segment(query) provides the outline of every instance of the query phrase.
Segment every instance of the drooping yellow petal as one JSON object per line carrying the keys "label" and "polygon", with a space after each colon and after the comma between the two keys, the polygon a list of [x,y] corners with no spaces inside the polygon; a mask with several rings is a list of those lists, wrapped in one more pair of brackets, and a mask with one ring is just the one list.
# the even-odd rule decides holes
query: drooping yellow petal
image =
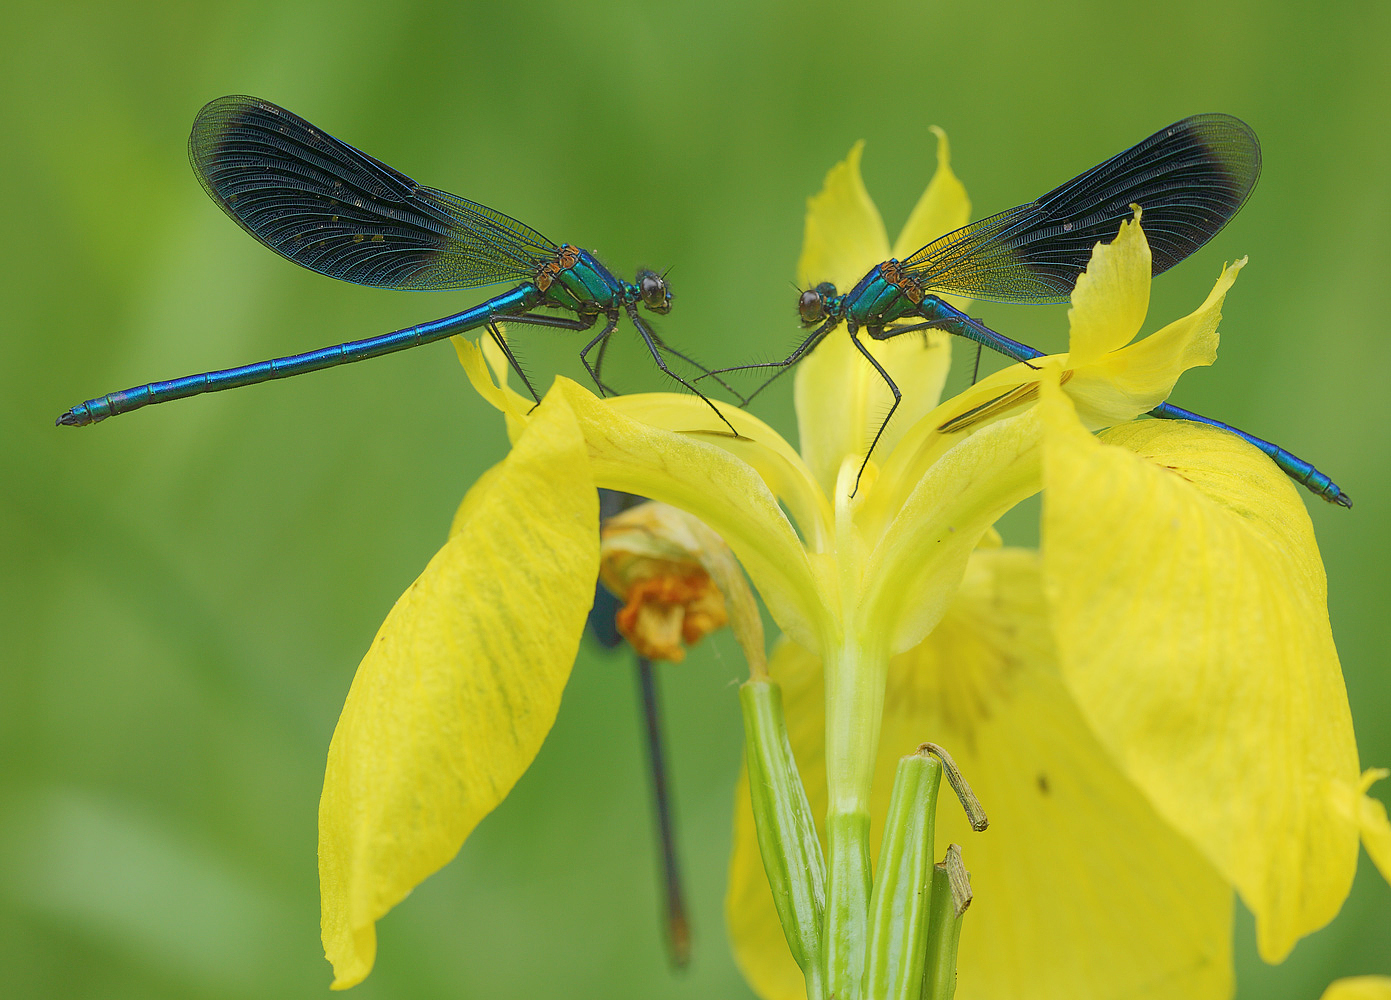
{"label": "drooping yellow petal", "polygon": [[1388,819],[1386,807],[1382,802],[1365,794],[1372,784],[1391,775],[1391,771],[1384,768],[1376,768],[1364,772],[1359,790],[1360,794],[1357,805],[1359,825],[1363,844],[1369,856],[1385,880],[1391,884],[1391,823]]}
{"label": "drooping yellow petal", "polygon": [[1140,330],[1148,309],[1152,266],[1150,249],[1140,225],[1140,214],[1137,210],[1134,220],[1122,222],[1115,241],[1095,246],[1086,271],[1077,279],[1070,311],[1069,367],[1081,368],[1128,344]]}
{"label": "drooping yellow petal", "polygon": [[667,393],[646,393],[615,397],[607,402],[615,411],[644,423],[680,433],[721,448],[752,466],[795,519],[807,546],[812,551],[822,551],[828,543],[833,515],[829,503],[800,456],[774,429],[744,410],[731,407],[721,408],[741,436],[732,438],[702,400],[690,395]]}
{"label": "drooping yellow petal", "polygon": [[754,468],[702,436],[674,432],[626,417],[611,400],[601,400],[569,379],[557,378],[556,388],[564,392],[586,438],[595,484],[669,503],[693,514],[725,540],[745,568],[781,629],[815,645],[826,611],[820,585],[806,551],[776,499]]}
{"label": "drooping yellow petal", "polygon": [[1362,976],[1338,980],[1331,984],[1320,1000],[1391,1000],[1391,977],[1381,976]]}
{"label": "drooping yellow petal", "polygon": [[950,148],[946,132],[937,126],[930,126],[937,139],[936,170],[926,189],[915,206],[892,248],[891,256],[902,260],[939,237],[965,226],[969,221],[971,205],[964,186],[950,167]]}
{"label": "drooping yellow petal", "polygon": [[478,822],[500,802],[533,759],[554,720],[590,606],[598,567],[597,498],[581,431],[564,395],[552,392],[537,410],[510,455],[465,498],[463,521],[388,615],[356,674],[330,747],[320,808],[320,869],[323,941],[341,990],[366,977],[375,958],[375,922],[431,873],[449,861]]}
{"label": "drooping yellow petal", "polygon": [[[810,355],[799,363],[795,377],[800,449],[822,491],[830,495],[843,457],[866,452],[893,399],[889,389],[842,329],[832,331]],[[862,142],[853,148],[848,158],[828,172],[822,191],[809,200],[803,248],[797,278],[806,288],[829,280],[845,294],[867,273],[890,256],[882,219],[865,190],[859,169]],[[864,336],[861,341],[905,392],[905,401],[886,432],[885,452],[916,416],[936,404],[950,364],[950,338],[936,333],[931,336],[905,336],[877,343]],[[949,164],[932,201],[915,212],[922,225],[959,208],[953,198]],[[796,314],[789,309],[789,323]]]}
{"label": "drooping yellow petal", "polygon": [[1190,837],[1239,892],[1257,918],[1259,951],[1267,961],[1280,961],[1300,938],[1335,915],[1351,884],[1357,855],[1357,758],[1349,709],[1327,616],[1325,576],[1307,513],[1293,486],[1267,458],[1235,436],[1186,422],[1148,421],[1120,425],[1099,441],[1081,427],[1066,397],[1045,379],[1040,410],[1045,423],[1043,553],[1063,676],[1100,739],[1169,823]]}
{"label": "drooping yellow petal", "polygon": [[1181,373],[1192,367],[1210,365],[1215,361],[1218,342],[1218,326],[1225,297],[1247,259],[1226,267],[1199,309],[1143,339],[1080,368],[1071,356],[1065,361],[1074,374],[1066,388],[1084,425],[1091,429],[1113,426],[1149,411],[1168,397]]}
{"label": "drooping yellow petal", "polygon": [[[896,757],[926,739],[947,745],[991,816],[989,831],[973,834],[945,786],[938,806],[938,857],[950,841],[961,844],[975,895],[961,937],[958,1000],[1074,1000],[1078,997],[1133,997],[1148,1000],[1224,1000],[1231,993],[1230,944],[1231,893],[1208,863],[1158,816],[1095,740],[1056,674],[1035,554],[1019,550],[997,549],[978,553],[950,611],[925,643],[892,663],[876,781],[871,842],[880,836]],[[735,838],[726,915],[738,962],[757,993],[768,1000],[802,1000],[801,978],[786,949],[763,876],[745,790],[736,801]],[[819,662],[788,643],[776,651],[771,667],[783,690],[791,740],[815,815],[824,812],[823,697]]]}

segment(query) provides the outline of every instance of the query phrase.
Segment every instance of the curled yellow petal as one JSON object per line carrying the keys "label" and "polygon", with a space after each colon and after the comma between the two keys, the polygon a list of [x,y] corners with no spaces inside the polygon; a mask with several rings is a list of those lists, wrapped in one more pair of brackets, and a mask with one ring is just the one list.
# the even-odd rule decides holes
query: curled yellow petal
{"label": "curled yellow petal", "polygon": [[1145,338],[1082,367],[1071,356],[1066,360],[1074,375],[1066,388],[1084,425],[1092,429],[1111,426],[1149,411],[1168,397],[1181,374],[1192,367],[1210,365],[1215,361],[1218,342],[1218,326],[1225,297],[1247,259],[1243,258],[1230,266],[1225,266],[1213,288],[1198,309]]}
{"label": "curled yellow petal", "polygon": [[1326,610],[1326,581],[1306,509],[1290,482],[1266,457],[1235,436],[1194,424],[1148,421],[1120,425],[1099,441],[1084,429],[1057,384],[1045,379],[1039,409],[1044,421],[1044,564],[1063,676],[1099,738],[1168,822],[1188,836],[1238,890],[1257,918],[1259,951],[1268,962],[1281,961],[1299,938],[1331,920],[1347,894],[1356,864],[1358,825],[1350,803],[1359,778],[1351,718]]}
{"label": "curled yellow petal", "polygon": [[1391,884],[1391,823],[1388,819],[1386,807],[1382,802],[1365,794],[1372,784],[1391,775],[1384,767],[1364,772],[1360,786],[1357,806],[1359,826],[1364,847],[1383,878]]}
{"label": "curled yellow petal", "polygon": [[1391,977],[1371,975],[1341,979],[1331,984],[1320,1000],[1391,1000]]}
{"label": "curled yellow petal", "polygon": [[450,860],[477,823],[498,804],[529,765],[553,723],[592,600],[598,564],[597,497],[580,428],[563,394],[552,392],[531,418],[511,454],[470,493],[448,541],[391,610],[358,670],[330,745],[319,814],[322,929],[325,951],[335,970],[334,988],[348,988],[367,976],[375,957],[375,922],[423,880]]}
{"label": "curled yellow petal", "polygon": [[1128,344],[1140,330],[1148,309],[1152,266],[1150,248],[1140,225],[1140,214],[1137,210],[1133,221],[1122,222],[1115,241],[1095,246],[1086,270],[1078,279],[1072,295],[1072,307],[1070,311],[1069,367],[1081,368]]}

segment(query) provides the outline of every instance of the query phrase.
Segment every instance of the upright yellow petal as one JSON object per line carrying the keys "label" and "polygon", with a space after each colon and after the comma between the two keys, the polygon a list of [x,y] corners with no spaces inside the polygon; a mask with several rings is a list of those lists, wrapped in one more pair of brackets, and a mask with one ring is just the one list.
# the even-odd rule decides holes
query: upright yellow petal
{"label": "upright yellow petal", "polygon": [[931,631],[950,604],[973,549],[1000,516],[1040,488],[1039,424],[1034,413],[1022,413],[987,426],[963,440],[933,464],[902,503],[871,556],[864,575],[861,615],[866,629],[886,636],[891,655],[916,646]]}
{"label": "upright yellow petal", "polygon": [[366,977],[375,959],[375,921],[454,856],[477,823],[498,804],[529,765],[553,723],[592,599],[598,564],[597,497],[582,435],[564,395],[552,391],[531,419],[513,451],[463,502],[467,511],[448,541],[392,609],[357,672],[331,743],[320,807],[320,868],[323,946],[335,970],[334,988],[348,988]]}
{"label": "upright yellow petal", "polygon": [[[897,757],[928,738],[950,749],[991,817],[989,831],[973,834],[945,786],[938,806],[938,857],[949,841],[961,844],[975,895],[961,938],[958,1000],[1074,1000],[1078,997],[1133,997],[1145,1000],[1225,1000],[1231,992],[1230,945],[1231,893],[1209,864],[1158,816],[1097,743],[1056,673],[1036,554],[1012,548],[977,553],[949,614],[922,646],[892,661],[875,787],[872,841],[880,835]],[[764,1000],[802,1000],[801,977],[787,952],[762,871],[744,786],[736,803],[735,838],[726,914],[737,960],[755,990]],[[783,644],[770,665],[783,690],[790,737],[815,815],[825,812],[823,695],[819,662],[796,646]]]}
{"label": "upright yellow petal", "polygon": [[1070,318],[1069,367],[1080,368],[1129,343],[1140,330],[1148,310],[1152,266],[1150,248],[1140,225],[1140,213],[1136,211],[1134,220],[1122,222],[1115,241],[1095,246],[1086,271],[1079,277],[1072,295]]}
{"label": "upright yellow petal", "polygon": [[[857,350],[843,328],[833,331],[799,366],[794,376],[800,447],[816,481],[829,496],[842,460],[847,454],[863,454],[892,399],[880,378]],[[829,171],[821,192],[808,200],[803,247],[797,270],[798,281],[806,287],[829,281],[845,294],[872,268],[889,258],[889,245],[882,219],[865,189],[860,171],[862,141],[854,146],[847,158]],[[925,382],[924,390],[936,396],[949,366],[949,348],[942,346],[926,353],[923,338],[903,338],[903,344],[873,344],[870,349],[892,372],[906,364],[925,363],[929,371],[905,370],[903,374],[906,384]],[[795,320],[795,310],[789,309],[789,324]],[[937,337],[936,344],[945,346],[945,338]],[[875,428],[868,426],[874,413]]]}
{"label": "upright yellow petal", "polygon": [[1236,436],[1193,424],[1146,420],[1117,427],[1100,442],[1082,428],[1065,396],[1045,380],[1040,408],[1045,423],[1043,553],[1063,676],[1099,738],[1169,823],[1188,835],[1238,890],[1257,918],[1259,951],[1268,962],[1285,958],[1297,939],[1331,920],[1347,894],[1356,864],[1359,822],[1353,808],[1359,781],[1350,712],[1327,617],[1325,577],[1307,512],[1294,487],[1268,459]]}
{"label": "upright yellow petal", "polygon": [[937,163],[935,172],[923,194],[915,206],[892,248],[892,257],[900,259],[905,258],[939,237],[965,226],[969,221],[971,205],[964,186],[952,170],[950,163],[950,148],[946,132],[937,126],[930,126],[937,139]]}
{"label": "upright yellow petal", "polygon": [[864,186],[860,166],[864,142],[856,143],[845,160],[837,164],[827,173],[821,192],[808,199],[802,252],[797,267],[797,281],[808,288],[820,282],[833,282],[841,292],[848,291],[871,267],[889,258],[889,244],[882,218]]}

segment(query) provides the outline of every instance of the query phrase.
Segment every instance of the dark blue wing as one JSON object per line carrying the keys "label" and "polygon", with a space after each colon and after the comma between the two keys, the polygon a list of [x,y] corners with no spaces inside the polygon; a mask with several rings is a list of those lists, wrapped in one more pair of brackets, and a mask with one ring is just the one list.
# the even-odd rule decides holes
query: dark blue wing
{"label": "dark blue wing", "polygon": [[1187,257],[1218,233],[1243,205],[1260,175],[1260,145],[1252,129],[1234,116],[1207,113],[1181,120],[1031,202],[949,233],[913,254],[902,266],[928,290],[999,301],[1066,302],[1096,243],[1113,241],[1121,222],[1131,216],[1131,203],[1143,208],[1143,228],[1151,248],[1155,276]]}
{"label": "dark blue wing", "polygon": [[406,175],[339,140],[279,106],[250,96],[228,96],[211,101],[197,114],[189,140],[190,161],[206,191],[238,224],[264,245],[304,268],[354,283],[388,288],[443,289],[528,280],[557,250],[556,245],[532,229],[502,213],[448,193],[420,185]]}

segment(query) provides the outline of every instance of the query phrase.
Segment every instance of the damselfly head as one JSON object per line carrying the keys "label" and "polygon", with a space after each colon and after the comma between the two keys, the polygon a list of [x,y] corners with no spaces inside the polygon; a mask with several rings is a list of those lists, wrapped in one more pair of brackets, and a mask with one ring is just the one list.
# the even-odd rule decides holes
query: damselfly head
{"label": "damselfly head", "polygon": [[835,286],[828,282],[823,282],[814,288],[801,292],[798,304],[798,310],[802,324],[809,327],[820,324],[826,317],[827,311],[837,294]]}
{"label": "damselfly head", "polygon": [[672,295],[663,275],[650,270],[640,270],[637,275],[637,285],[642,302],[651,311],[658,314],[665,314],[670,311]]}

